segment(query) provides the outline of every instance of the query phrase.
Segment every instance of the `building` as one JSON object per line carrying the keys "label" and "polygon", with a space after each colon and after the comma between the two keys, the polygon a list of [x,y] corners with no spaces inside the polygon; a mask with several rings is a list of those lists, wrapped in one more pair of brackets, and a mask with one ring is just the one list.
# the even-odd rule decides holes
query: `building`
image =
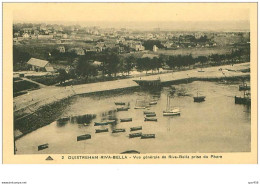
{"label": "building", "polygon": [[158,48],[155,44],[153,47],[153,52],[157,52],[158,50]]}
{"label": "building", "polygon": [[65,53],[66,51],[65,47],[64,46],[60,46],[56,49],[61,53]]}
{"label": "building", "polygon": [[33,58],[32,58],[26,63],[30,66],[30,70],[35,71],[52,72],[54,72],[54,70],[52,66],[50,65],[49,61],[39,59]]}
{"label": "building", "polygon": [[23,36],[23,38],[29,38],[31,36],[27,33],[25,33],[21,36]]}
{"label": "building", "polygon": [[138,44],[136,45],[135,46],[135,50],[138,51],[144,51],[145,49],[144,45],[143,47],[142,44]]}

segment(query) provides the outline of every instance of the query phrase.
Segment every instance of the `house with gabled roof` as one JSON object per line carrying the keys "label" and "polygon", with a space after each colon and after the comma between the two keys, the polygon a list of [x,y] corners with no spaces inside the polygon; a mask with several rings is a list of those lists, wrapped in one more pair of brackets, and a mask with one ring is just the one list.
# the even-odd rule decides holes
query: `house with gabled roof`
{"label": "house with gabled roof", "polygon": [[52,72],[54,72],[54,70],[50,63],[49,62],[49,61],[39,59],[33,58],[32,58],[26,63],[30,66],[30,70],[35,71]]}

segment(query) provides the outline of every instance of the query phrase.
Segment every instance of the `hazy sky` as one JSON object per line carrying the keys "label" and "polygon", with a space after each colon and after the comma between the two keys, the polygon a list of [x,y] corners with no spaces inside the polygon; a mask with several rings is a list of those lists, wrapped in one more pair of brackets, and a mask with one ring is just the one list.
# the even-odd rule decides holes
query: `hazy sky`
{"label": "hazy sky", "polygon": [[157,23],[162,21],[165,22],[181,22],[185,21],[206,22],[246,22],[247,26],[249,26],[250,12],[248,8],[249,4],[241,3],[171,3],[73,3],[75,4],[69,3],[23,3],[13,8],[13,18],[14,22],[67,22],[65,21],[74,22],[140,22],[147,22],[151,21]]}

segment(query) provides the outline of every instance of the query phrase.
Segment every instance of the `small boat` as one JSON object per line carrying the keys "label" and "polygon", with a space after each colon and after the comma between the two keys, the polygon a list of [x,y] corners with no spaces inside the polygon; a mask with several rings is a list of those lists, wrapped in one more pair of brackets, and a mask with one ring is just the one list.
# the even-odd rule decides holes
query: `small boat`
{"label": "small boat", "polygon": [[244,96],[243,97],[239,97],[235,96],[235,104],[238,104],[251,105],[251,100],[250,93],[248,93],[244,92]]}
{"label": "small boat", "polygon": [[136,107],[138,106],[134,107],[134,109],[145,109],[147,107]]}
{"label": "small boat", "polygon": [[155,134],[142,134],[141,139],[155,138]]}
{"label": "small boat", "polygon": [[197,91],[197,96],[196,97],[192,97],[194,98],[194,102],[201,102],[205,101],[206,96],[199,96]]}
{"label": "small boat", "polygon": [[96,122],[95,121],[94,126],[100,126],[107,125],[111,124],[115,122],[115,120],[110,120],[112,121],[100,122]]}
{"label": "small boat", "polygon": [[156,105],[157,103],[157,101],[153,101],[148,104],[150,105]]}
{"label": "small boat", "polygon": [[180,109],[179,108],[175,108],[169,111],[163,111],[163,116],[173,116],[180,115]]}
{"label": "small boat", "polygon": [[155,117],[157,115],[155,114],[146,114],[145,117]]}
{"label": "small boat", "polygon": [[139,154],[141,153],[135,150],[128,150],[121,153],[122,154]]}
{"label": "small boat", "polygon": [[142,133],[131,133],[133,134],[129,134],[129,138],[141,137],[142,135]]}
{"label": "small boat", "polygon": [[147,117],[145,117],[144,121],[157,121],[157,118]]}
{"label": "small boat", "polygon": [[77,141],[83,141],[81,140],[91,139],[91,135],[89,134],[84,134],[86,135],[77,136]]}
{"label": "small boat", "polygon": [[143,115],[151,114],[155,114],[155,112],[146,111],[142,112],[145,114]]}
{"label": "small boat", "polygon": [[40,151],[44,149],[47,149],[49,145],[48,143],[44,144],[38,146],[38,151]]}
{"label": "small boat", "polygon": [[126,132],[125,131],[125,129],[115,129],[111,132],[114,133]]}
{"label": "small boat", "polygon": [[120,119],[120,122],[128,122],[132,121],[132,118],[124,118]]}
{"label": "small boat", "polygon": [[95,132],[96,133],[108,132],[108,128],[104,129],[96,129]]}
{"label": "small boat", "polygon": [[123,102],[114,102],[116,106],[117,105],[125,105],[127,103]]}
{"label": "small boat", "polygon": [[173,116],[180,115],[180,109],[177,107],[176,107],[172,109],[171,110],[170,103],[170,97],[171,96],[167,95],[167,102],[166,109],[167,110],[163,111],[163,116]]}
{"label": "small boat", "polygon": [[119,107],[121,108],[117,108],[117,112],[120,111],[128,111],[129,107]]}
{"label": "small boat", "polygon": [[139,127],[132,127],[131,126],[130,131],[133,131],[142,130],[142,126],[137,126]]}

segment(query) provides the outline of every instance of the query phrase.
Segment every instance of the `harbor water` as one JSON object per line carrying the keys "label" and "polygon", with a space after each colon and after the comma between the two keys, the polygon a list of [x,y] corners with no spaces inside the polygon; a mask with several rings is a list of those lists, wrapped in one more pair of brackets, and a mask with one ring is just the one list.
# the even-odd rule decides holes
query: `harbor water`
{"label": "harbor water", "polygon": [[[175,85],[177,91],[170,98],[170,103],[171,107],[179,107],[181,111],[181,116],[166,117],[162,115],[167,106],[167,96],[171,90],[170,86],[166,87],[159,91],[151,91],[138,89],[133,90],[74,97],[73,102],[64,109],[61,117],[75,117],[88,114],[90,118],[84,118],[80,120],[76,118],[70,118],[61,122],[55,121],[24,136],[16,141],[16,154],[99,154],[103,153],[114,154],[120,153],[129,150],[135,150],[141,153],[185,153],[230,152],[251,152],[251,117],[250,106],[235,104],[234,100],[234,96],[242,96],[244,93],[238,90],[239,82],[207,82],[197,81],[190,83]],[[129,138],[129,134],[139,132],[146,134],[155,134],[155,138],[148,139],[134,138]],[[157,122],[153,121],[144,121],[144,116],[143,111],[152,111],[156,113]],[[113,102],[130,102],[129,111],[116,111],[117,106]],[[134,109],[139,101],[150,103],[155,101],[158,103],[145,109]],[[110,125],[98,126],[94,126],[94,122],[101,122],[109,119],[117,119],[116,123]],[[195,103],[192,97],[197,95],[197,91],[201,95],[206,96],[205,101],[200,103]],[[91,134],[91,139],[77,141],[77,135]],[[142,130],[130,132],[130,127],[142,126]],[[48,148],[38,151],[38,146],[47,143],[49,144]],[[103,129],[107,127],[109,132],[95,133],[95,129]],[[119,122],[123,118],[132,118],[131,122]],[[111,133],[115,129],[125,129],[125,132]]]}

